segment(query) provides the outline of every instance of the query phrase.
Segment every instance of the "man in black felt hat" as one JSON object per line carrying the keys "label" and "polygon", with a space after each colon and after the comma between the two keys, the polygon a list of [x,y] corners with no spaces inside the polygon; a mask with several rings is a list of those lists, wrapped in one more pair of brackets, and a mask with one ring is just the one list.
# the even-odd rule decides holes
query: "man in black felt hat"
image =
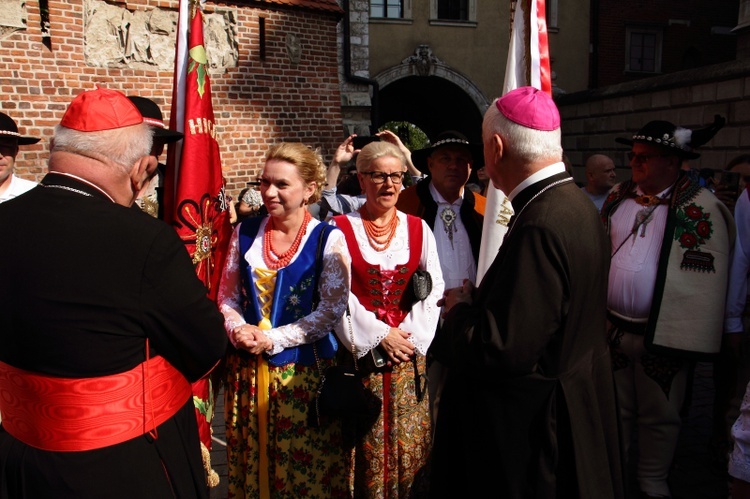
{"label": "man in black felt hat", "polygon": [[[183,139],[182,133],[169,129],[164,122],[162,113],[158,105],[153,100],[138,96],[127,97],[134,103],[144,118],[144,122],[151,126],[153,133],[153,143],[151,155],[158,160],[164,150],[165,145]],[[143,210],[153,216],[161,218],[163,180],[166,165],[159,163],[156,173],[140,196],[135,203]]]}
{"label": "man in black felt hat", "polygon": [[632,179],[615,186],[602,207],[602,215],[611,243],[611,257],[607,300],[611,351],[625,444],[629,444],[635,428],[638,436],[637,480],[644,497],[671,497],[667,479],[679,435],[681,407],[687,393],[689,367],[694,360],[708,359],[720,349],[730,250],[734,240],[734,223],[728,210],[712,193],[702,187],[681,168],[683,161],[700,157],[692,149],[691,130],[663,121],[651,121],[628,139],[615,139],[632,147],[629,154]]}
{"label": "man in black felt hat", "polygon": [[[417,169],[428,176],[423,180],[403,191],[398,199],[397,208],[405,213],[420,217],[425,220],[434,233],[446,288],[462,287],[465,278],[476,284],[477,270],[486,198],[465,187],[473,168],[479,168],[484,164],[483,149],[480,144],[473,144],[459,131],[445,131],[437,136],[430,146],[413,152],[411,160]],[[428,377],[432,422],[437,418],[437,409],[444,372],[438,361],[430,361]]]}
{"label": "man in black felt hat", "polygon": [[19,151],[19,145],[30,145],[39,142],[40,138],[29,137],[21,135],[15,122],[11,117],[4,113],[0,113],[0,203],[23,194],[37,185],[35,182],[19,178],[14,173],[15,159]]}

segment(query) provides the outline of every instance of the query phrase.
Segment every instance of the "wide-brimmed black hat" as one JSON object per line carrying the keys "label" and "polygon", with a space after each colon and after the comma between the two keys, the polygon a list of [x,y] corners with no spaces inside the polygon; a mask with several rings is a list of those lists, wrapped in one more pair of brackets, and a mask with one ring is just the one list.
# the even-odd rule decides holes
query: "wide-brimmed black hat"
{"label": "wide-brimmed black hat", "polygon": [[21,135],[15,122],[11,117],[4,113],[0,113],[0,140],[4,138],[11,138],[17,140],[18,145],[27,145],[34,144],[40,141],[41,138],[30,137]]}
{"label": "wide-brimmed black hat", "polygon": [[619,138],[615,138],[616,142],[631,146],[636,143],[648,144],[673,153],[681,158],[688,159],[694,159],[700,157],[700,154],[693,152],[691,144],[692,132],[690,129],[679,127],[667,121],[651,121],[635,133],[631,139]]}
{"label": "wide-brimmed black hat", "polygon": [[421,149],[412,152],[412,161],[416,168],[425,174],[429,174],[427,159],[434,151],[443,146],[454,145],[462,145],[467,147],[472,155],[473,161],[472,168],[477,169],[484,165],[483,146],[480,144],[473,144],[461,133],[457,131],[445,131],[438,135],[435,141],[428,147]]}
{"label": "wide-brimmed black hat", "polygon": [[158,105],[150,99],[138,96],[127,96],[136,106],[144,118],[144,122],[150,125],[154,128],[154,136],[162,138],[166,143],[175,142],[183,138],[183,134],[179,132],[169,129],[164,122],[162,113]]}

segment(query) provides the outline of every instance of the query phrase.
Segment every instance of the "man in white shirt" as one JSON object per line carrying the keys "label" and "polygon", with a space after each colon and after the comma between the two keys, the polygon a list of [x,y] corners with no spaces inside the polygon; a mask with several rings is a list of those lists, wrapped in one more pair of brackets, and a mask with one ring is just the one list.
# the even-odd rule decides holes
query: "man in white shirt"
{"label": "man in white shirt", "polygon": [[[461,287],[466,279],[475,284],[485,205],[485,197],[466,188],[472,169],[483,166],[483,153],[481,145],[473,144],[462,134],[456,131],[447,131],[438,135],[431,146],[412,152],[412,160],[415,167],[428,177],[403,191],[397,204],[398,210],[424,219],[434,234],[446,289]],[[446,373],[438,361],[432,361],[428,353],[428,386],[433,424],[436,420],[440,394]]]}
{"label": "man in white shirt", "polygon": [[611,255],[607,301],[610,341],[625,446],[636,428],[638,437],[637,478],[643,497],[671,497],[667,481],[680,430],[680,411],[688,389],[689,367],[694,360],[709,359],[720,350],[730,251],[734,238],[734,223],[728,209],[710,192],[681,170],[683,160],[700,157],[691,149],[691,131],[665,121],[651,121],[628,139],[616,140],[631,146],[630,161],[632,180],[615,185],[601,209],[611,244]]}
{"label": "man in white shirt", "polygon": [[34,182],[19,178],[14,173],[15,159],[19,151],[19,145],[27,145],[34,144],[40,141],[40,138],[21,136],[14,120],[9,116],[0,112],[0,203],[18,196],[38,185]]}

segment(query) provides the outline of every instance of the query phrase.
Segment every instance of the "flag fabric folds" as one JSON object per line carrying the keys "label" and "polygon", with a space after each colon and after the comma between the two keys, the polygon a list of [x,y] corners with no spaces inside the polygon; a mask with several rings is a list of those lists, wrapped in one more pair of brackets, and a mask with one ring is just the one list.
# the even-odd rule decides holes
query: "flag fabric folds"
{"label": "flag fabric folds", "polygon": [[546,21],[545,0],[511,0],[511,33],[508,54],[503,94],[522,86],[533,86],[551,95],[552,90]]}
{"label": "flag fabric folds", "polygon": [[[164,220],[173,225],[184,243],[195,267],[196,274],[207,287],[209,297],[215,300],[231,231],[215,125],[203,32],[203,14],[197,0],[180,0],[175,66],[173,101],[170,116],[170,128],[184,133],[184,139],[169,146],[164,195]],[[206,468],[209,473],[209,486],[218,483],[218,476],[210,468],[211,428],[214,404],[213,392],[209,376],[193,384],[193,395]]]}
{"label": "flag fabric folds", "polygon": [[[546,22],[545,4],[544,0],[511,0],[511,28],[503,94],[522,86],[532,86],[550,94],[552,90]],[[508,227],[509,218],[512,213],[512,206],[505,194],[490,184],[488,189],[477,273],[477,286],[496,256]]]}

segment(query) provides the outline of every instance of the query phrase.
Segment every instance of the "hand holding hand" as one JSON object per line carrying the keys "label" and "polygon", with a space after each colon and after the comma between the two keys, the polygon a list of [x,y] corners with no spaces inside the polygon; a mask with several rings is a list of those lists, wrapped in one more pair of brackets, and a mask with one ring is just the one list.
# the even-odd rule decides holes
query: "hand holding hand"
{"label": "hand holding hand", "polygon": [[233,344],[238,348],[242,348],[255,355],[261,354],[273,348],[273,342],[264,334],[262,330],[255,326],[247,324],[233,328],[232,335]]}
{"label": "hand holding hand", "polygon": [[381,341],[380,345],[388,356],[390,364],[399,364],[403,362],[408,362],[415,353],[415,348],[409,339],[410,335],[408,332],[392,327],[388,335]]}

